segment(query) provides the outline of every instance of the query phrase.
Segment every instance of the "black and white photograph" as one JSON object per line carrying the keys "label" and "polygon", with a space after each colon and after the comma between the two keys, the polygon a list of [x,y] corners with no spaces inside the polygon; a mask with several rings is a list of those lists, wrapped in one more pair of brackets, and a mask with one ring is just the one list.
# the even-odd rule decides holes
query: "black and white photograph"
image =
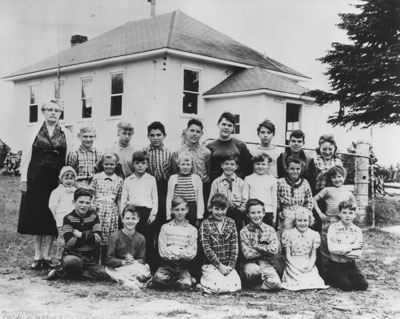
{"label": "black and white photograph", "polygon": [[14,319],[113,318],[318,319],[353,318],[365,319],[400,318],[400,267],[400,148],[396,139],[400,136],[400,1],[393,0],[0,0],[0,93],[2,97],[0,123],[0,318]]}

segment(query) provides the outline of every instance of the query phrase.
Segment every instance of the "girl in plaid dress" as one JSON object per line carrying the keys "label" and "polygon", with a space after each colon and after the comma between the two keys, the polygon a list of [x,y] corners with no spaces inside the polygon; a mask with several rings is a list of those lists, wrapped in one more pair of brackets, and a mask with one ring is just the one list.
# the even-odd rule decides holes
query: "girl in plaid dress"
{"label": "girl in plaid dress", "polygon": [[102,232],[102,240],[98,254],[98,256],[102,265],[106,265],[106,258],[108,241],[109,235],[118,229],[118,222],[120,199],[122,191],[123,179],[115,174],[115,170],[119,161],[118,157],[114,152],[106,151],[102,157],[101,162],[104,171],[95,175],[90,185],[90,189],[94,192],[94,205],[97,211],[97,213],[100,219]]}

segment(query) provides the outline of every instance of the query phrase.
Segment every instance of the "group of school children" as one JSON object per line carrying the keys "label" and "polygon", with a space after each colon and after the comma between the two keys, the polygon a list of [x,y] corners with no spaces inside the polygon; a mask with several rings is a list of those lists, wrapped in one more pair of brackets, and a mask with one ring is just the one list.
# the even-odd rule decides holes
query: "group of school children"
{"label": "group of school children", "polygon": [[[300,129],[291,133],[287,150],[279,155],[271,141],[276,129],[268,119],[261,123],[257,132],[265,131],[270,138],[260,138],[262,145],[252,152],[253,173],[242,179],[234,173],[242,164],[236,155],[226,152],[221,159],[222,175],[209,181],[210,150],[199,143],[204,127],[198,119],[191,119],[187,126],[187,143],[173,154],[164,146],[165,130],[163,123],[153,122],[148,127],[149,148],[137,149],[130,142],[135,129],[130,122],[121,122],[118,126],[118,141],[101,153],[92,146],[97,134],[92,126],[82,127],[78,135],[81,141],[81,147],[67,156],[67,164],[59,174],[60,184],[51,194],[49,204],[59,229],[56,259],[61,261],[48,273],[48,279],[65,278],[77,278],[107,280],[112,278],[132,287],[150,286],[188,290],[195,286],[207,292],[234,292],[244,287],[274,291],[282,288],[290,290],[323,289],[332,286],[345,290],[365,290],[369,285],[354,261],[360,257],[363,246],[362,231],[352,223],[356,216],[355,197],[343,187],[346,172],[336,155],[336,145],[332,135],[321,135],[316,156],[310,159],[303,150],[305,135]],[[275,269],[273,259],[280,253],[285,256],[286,266],[281,277]],[[316,232],[313,213],[321,222]]]}

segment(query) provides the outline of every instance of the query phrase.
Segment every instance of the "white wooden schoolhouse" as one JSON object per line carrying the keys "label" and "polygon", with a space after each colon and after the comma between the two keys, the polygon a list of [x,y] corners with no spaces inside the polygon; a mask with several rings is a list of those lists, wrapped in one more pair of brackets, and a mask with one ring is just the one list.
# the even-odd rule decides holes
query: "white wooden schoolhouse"
{"label": "white wooden schoolhouse", "polygon": [[65,125],[75,133],[84,122],[92,122],[97,129],[98,143],[108,145],[116,139],[116,126],[122,119],[132,121],[135,127],[134,144],[147,145],[146,127],[151,121],[159,120],[165,124],[167,132],[166,144],[173,150],[180,145],[182,132],[189,118],[196,117],[202,120],[205,126],[204,138],[214,138],[218,136],[216,124],[220,114],[225,111],[231,111],[237,117],[236,134],[240,139],[250,142],[258,142],[256,131],[258,123],[267,118],[274,122],[277,128],[275,143],[282,144],[293,129],[311,129],[315,120],[313,113],[318,106],[313,105],[313,99],[302,94],[309,90],[300,83],[307,81],[308,77],[244,45],[179,11],[175,11],[146,19],[129,22],[87,41],[85,37],[77,36],[73,37],[79,43],[58,54],[6,76],[4,79],[15,83],[15,99],[14,109],[22,120],[19,124],[25,132],[41,120],[40,103],[54,97],[62,99],[65,109],[61,123]]}

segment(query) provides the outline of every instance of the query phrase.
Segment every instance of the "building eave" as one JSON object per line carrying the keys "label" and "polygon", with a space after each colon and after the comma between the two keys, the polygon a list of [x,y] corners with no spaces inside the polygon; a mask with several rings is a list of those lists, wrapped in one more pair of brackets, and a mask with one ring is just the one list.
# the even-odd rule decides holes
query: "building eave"
{"label": "building eave", "polygon": [[[69,72],[67,73],[98,67],[103,67],[109,65],[133,61],[163,55],[168,55],[202,61],[234,67],[245,68],[253,68],[253,65],[245,64],[227,60],[202,55],[168,48],[163,48],[154,50],[115,57],[66,66],[60,65],[61,72]],[[4,81],[16,81],[29,80],[29,79],[56,75],[58,71],[58,67],[53,67],[53,68],[10,76],[1,77]],[[299,81],[304,81],[308,79],[287,73],[268,70],[268,71]]]}
{"label": "building eave", "polygon": [[315,99],[311,97],[305,96],[301,94],[297,94],[285,92],[281,92],[272,90],[264,89],[260,89],[256,90],[235,92],[216,94],[204,95],[203,96],[204,99],[208,99],[229,98],[243,96],[257,95],[261,94],[265,94],[273,96],[282,97],[286,98],[299,99],[308,102],[314,103]]}

